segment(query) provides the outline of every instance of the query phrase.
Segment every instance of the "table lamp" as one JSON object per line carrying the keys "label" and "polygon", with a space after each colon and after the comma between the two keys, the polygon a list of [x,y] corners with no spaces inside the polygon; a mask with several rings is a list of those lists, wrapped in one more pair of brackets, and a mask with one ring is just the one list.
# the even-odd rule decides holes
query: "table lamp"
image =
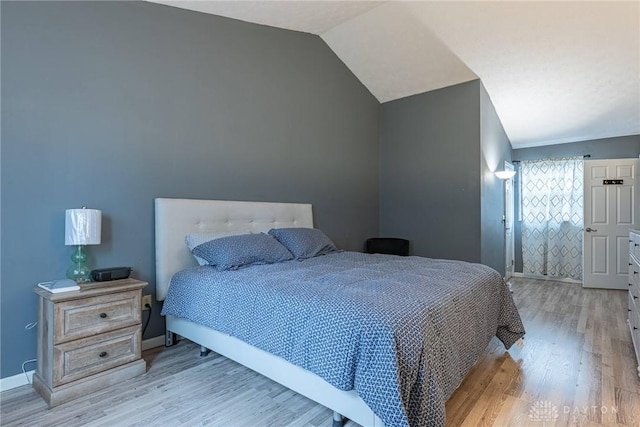
{"label": "table lamp", "polygon": [[90,282],[91,278],[90,274],[92,270],[86,265],[87,255],[82,248],[86,245],[93,245],[100,244],[101,240],[101,211],[94,209],[88,209],[84,207],[81,209],[67,209],[65,217],[65,245],[77,245],[77,248],[71,256],[72,265],[66,270],[66,276],[78,283]]}

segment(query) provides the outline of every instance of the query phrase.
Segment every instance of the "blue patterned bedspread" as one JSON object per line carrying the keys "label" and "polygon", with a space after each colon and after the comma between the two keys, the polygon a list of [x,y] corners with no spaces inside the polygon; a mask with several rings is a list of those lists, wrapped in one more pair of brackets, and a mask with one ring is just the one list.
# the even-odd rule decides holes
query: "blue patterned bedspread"
{"label": "blue patterned bedspread", "polygon": [[203,266],[179,272],[172,278],[162,314],[181,317],[231,335],[317,374],[341,391],[355,389],[367,405],[389,426],[445,426],[445,404],[495,334],[507,348],[525,334],[522,322],[506,285],[497,272],[483,265],[447,260],[342,252],[299,261],[253,266],[235,271],[220,272],[211,267]]}

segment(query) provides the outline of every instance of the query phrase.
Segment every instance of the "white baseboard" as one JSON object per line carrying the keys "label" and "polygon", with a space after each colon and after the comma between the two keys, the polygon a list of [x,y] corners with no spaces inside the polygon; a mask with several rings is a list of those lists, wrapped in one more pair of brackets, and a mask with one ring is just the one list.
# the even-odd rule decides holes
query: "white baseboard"
{"label": "white baseboard", "polygon": [[0,392],[1,392],[15,388],[28,384],[32,383],[32,378],[35,371],[32,370],[25,373],[20,373],[13,376],[0,379]]}
{"label": "white baseboard", "polygon": [[512,277],[532,279],[550,281],[570,283],[578,284],[582,284],[582,281],[577,280],[569,278],[556,278],[547,276],[539,275],[523,274],[525,273],[514,272]]}
{"label": "white baseboard", "polygon": [[[1,392],[15,388],[31,383],[33,375],[35,371],[31,370],[26,372],[26,376],[23,372],[12,376],[0,379],[0,392]],[[153,338],[147,339],[142,341],[141,348],[143,351],[154,347],[164,346],[165,342],[165,336],[161,335]]]}

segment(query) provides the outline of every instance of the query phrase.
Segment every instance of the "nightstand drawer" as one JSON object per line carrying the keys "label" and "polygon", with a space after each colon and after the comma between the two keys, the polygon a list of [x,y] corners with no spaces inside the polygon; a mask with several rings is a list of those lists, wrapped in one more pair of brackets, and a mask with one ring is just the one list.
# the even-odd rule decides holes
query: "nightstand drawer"
{"label": "nightstand drawer", "polygon": [[131,362],[140,358],[141,348],[140,344],[141,338],[140,325],[130,327],[100,335],[54,346],[53,362],[54,366],[53,386],[57,386]]}
{"label": "nightstand drawer", "polygon": [[54,343],[57,344],[121,328],[139,323],[141,318],[140,305],[140,291],[135,290],[111,295],[103,295],[62,302],[55,305],[55,324]]}

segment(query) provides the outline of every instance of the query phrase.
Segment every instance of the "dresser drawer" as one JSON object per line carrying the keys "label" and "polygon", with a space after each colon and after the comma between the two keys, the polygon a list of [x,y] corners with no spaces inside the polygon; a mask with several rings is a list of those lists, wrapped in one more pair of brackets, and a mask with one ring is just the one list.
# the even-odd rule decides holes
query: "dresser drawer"
{"label": "dresser drawer", "polygon": [[640,313],[637,308],[639,304],[636,304],[636,308],[632,310],[629,314],[629,324],[634,341],[635,345],[640,345],[640,341],[637,339],[640,333]]}
{"label": "dresser drawer", "polygon": [[630,285],[640,286],[640,266],[636,263],[634,259],[630,257],[629,264],[628,280]]}
{"label": "dresser drawer", "polygon": [[635,256],[636,259],[640,259],[640,234],[634,233],[636,232],[631,232],[629,236],[629,254]]}
{"label": "dresser drawer", "polygon": [[141,352],[141,336],[140,325],[131,327],[103,334],[99,336],[81,339],[73,342],[61,344],[54,346],[53,360],[55,374],[53,379],[54,387],[131,362],[140,358]]}
{"label": "dresser drawer", "polygon": [[134,290],[110,295],[103,295],[67,301],[56,304],[55,308],[54,343],[58,344],[85,337],[122,328],[140,323],[141,316],[140,305],[141,291]]}
{"label": "dresser drawer", "polygon": [[640,307],[640,287],[635,284],[633,282],[629,288],[629,298],[634,302],[636,307]]}

